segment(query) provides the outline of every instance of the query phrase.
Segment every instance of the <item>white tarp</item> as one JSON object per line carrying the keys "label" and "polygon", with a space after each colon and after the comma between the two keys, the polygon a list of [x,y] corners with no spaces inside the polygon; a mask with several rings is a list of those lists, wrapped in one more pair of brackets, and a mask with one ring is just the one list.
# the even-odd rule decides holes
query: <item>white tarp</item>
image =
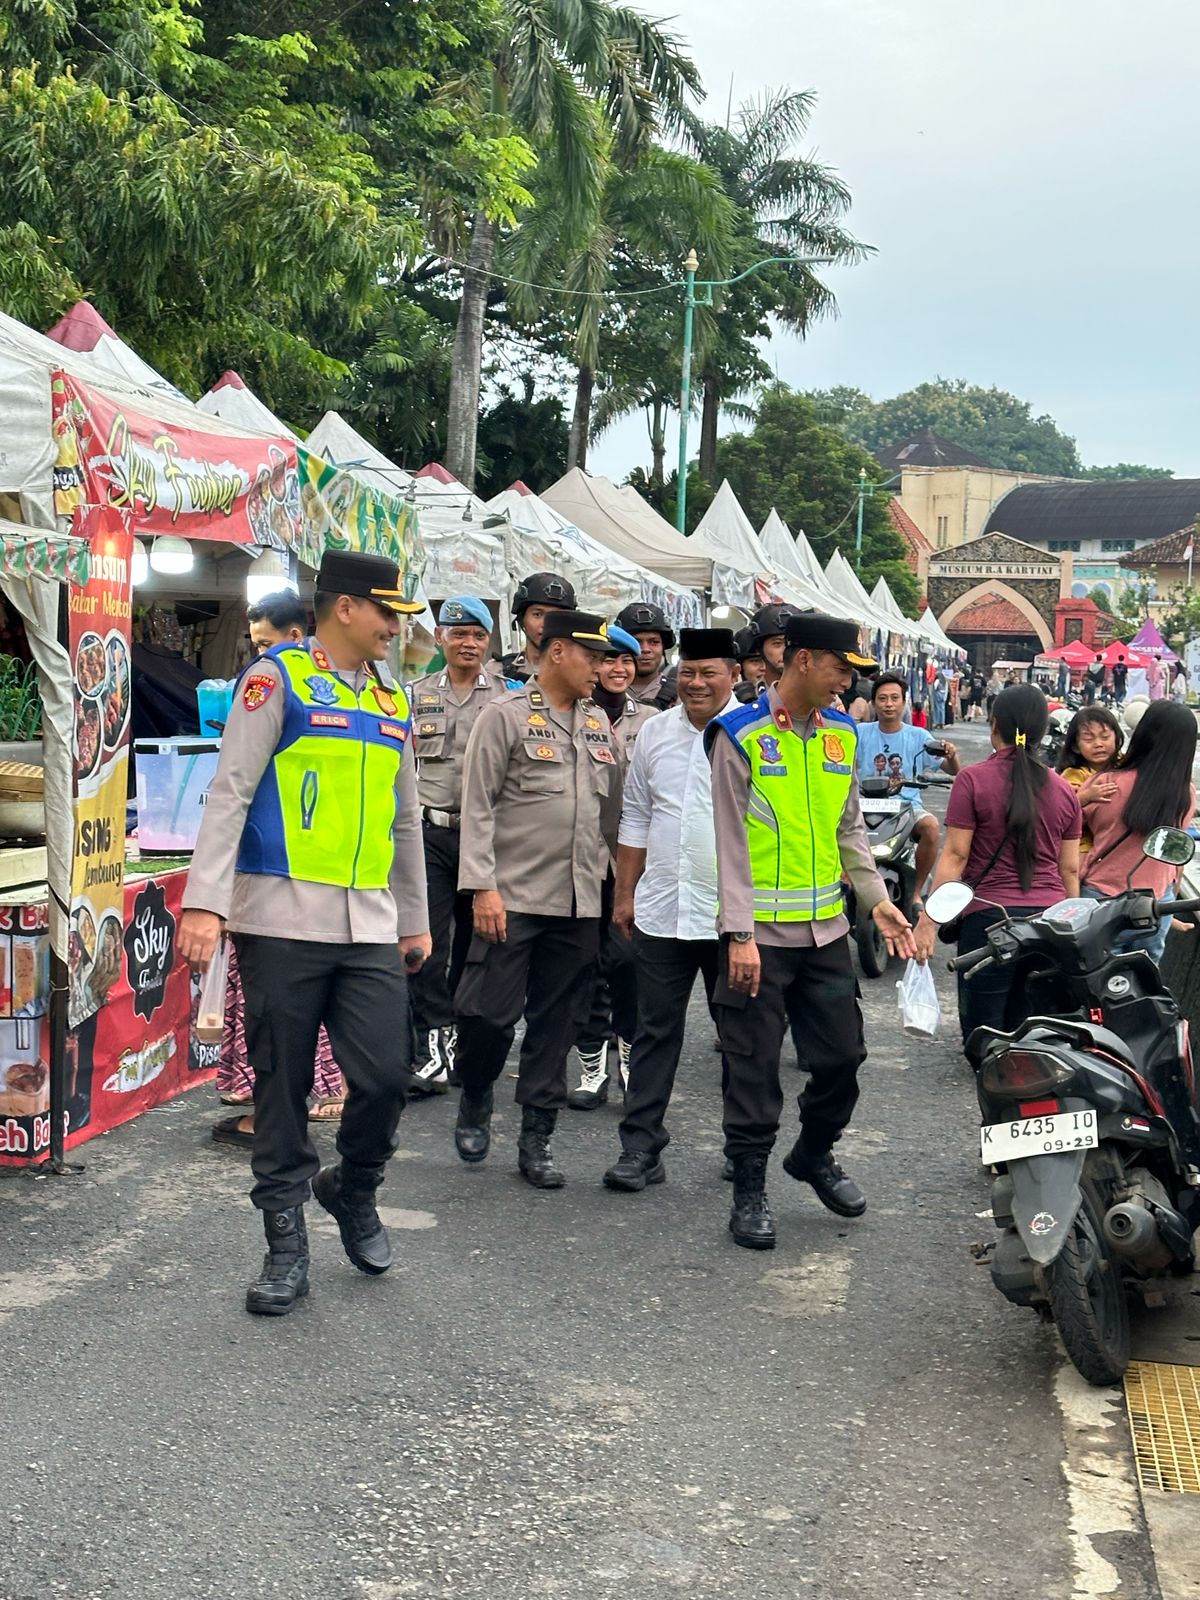
{"label": "white tarp", "polygon": [[213,387],[196,402],[197,408],[207,414],[219,416],[248,432],[260,432],[272,436],[289,437],[299,442],[298,435],[271,411],[244,382],[238,373],[228,369]]}
{"label": "white tarp", "polygon": [[645,567],[679,588],[702,590],[710,588],[712,576],[712,560],[697,549],[631,489],[619,489],[606,478],[591,476],[575,467],[544,492],[542,498],[566,520],[629,561]]}
{"label": "white tarp", "polygon": [[89,356],[101,368],[121,382],[132,383],[157,395],[164,395],[184,404],[191,403],[186,395],[153,368],[131,347],[123,341],[94,307],[88,301],[79,301],[47,333],[47,338],[69,350]]}
{"label": "white tarp", "polygon": [[787,525],[773,507],[759,534],[759,543],[773,564],[774,570],[782,576],[790,576],[811,584],[814,575],[805,571],[797,550],[796,543]]}
{"label": "white tarp", "polygon": [[911,638],[917,631],[915,625],[889,616],[874,605],[862,584],[839,549],[835,549],[825,569],[825,576],[830,588],[857,607],[857,619],[872,630],[885,636],[897,633]]}
{"label": "white tarp", "polygon": [[726,478],[722,484],[688,541],[713,559],[712,597],[715,604],[736,606],[752,611],[758,603],[758,583],[774,586],[777,568],[762,547],[749,520]]}
{"label": "white tarp", "polygon": [[703,626],[703,606],[695,591],[669,584],[661,576],[627,559],[571,523],[536,494],[513,487],[500,492],[488,504],[490,510],[508,517],[510,528],[506,539],[510,572],[515,581],[532,572],[552,570],[571,580],[581,607],[610,618],[632,600],[640,599],[661,606],[675,628]]}

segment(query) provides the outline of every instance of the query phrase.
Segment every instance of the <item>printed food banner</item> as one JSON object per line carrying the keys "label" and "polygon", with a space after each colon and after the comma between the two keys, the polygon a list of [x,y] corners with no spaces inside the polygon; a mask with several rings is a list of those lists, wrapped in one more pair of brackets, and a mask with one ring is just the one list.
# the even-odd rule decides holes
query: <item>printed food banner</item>
{"label": "printed food banner", "polygon": [[74,728],[73,745],[73,799],[74,821],[68,961],[68,1021],[73,1028],[101,1007],[118,977],[121,951],[131,691],[132,536],[121,513],[99,507],[86,509],[76,519],[90,541],[90,576],[85,584],[68,587],[68,647],[73,673]]}
{"label": "printed food banner", "polygon": [[[125,884],[123,908],[124,937],[118,949],[118,974],[101,1009],[70,1029],[67,1038],[65,1129],[68,1148],[110,1130],[215,1075],[221,1046],[196,1042],[192,1026],[199,985],[177,953],[176,934],[186,873],[174,872]],[[0,1165],[19,1165],[47,1158],[50,1136],[47,905],[0,907],[0,955],[7,976],[0,994]]]}
{"label": "printed food banner", "polygon": [[424,564],[424,553],[419,536],[416,507],[401,498],[368,487],[347,470],[334,466],[300,447],[297,452],[300,472],[301,527],[300,558],[307,566],[318,567],[325,548],[358,551],[385,556],[399,563],[406,598],[414,598]]}
{"label": "printed food banner", "polygon": [[53,476],[56,513],[69,518],[82,506],[113,507],[135,517],[139,535],[168,535],[261,545],[289,550],[299,542],[300,498],[296,445],[291,439],[209,432],[199,411],[195,427],[162,423],[146,413],[135,410],[57,370],[52,377],[52,428],[57,452]]}

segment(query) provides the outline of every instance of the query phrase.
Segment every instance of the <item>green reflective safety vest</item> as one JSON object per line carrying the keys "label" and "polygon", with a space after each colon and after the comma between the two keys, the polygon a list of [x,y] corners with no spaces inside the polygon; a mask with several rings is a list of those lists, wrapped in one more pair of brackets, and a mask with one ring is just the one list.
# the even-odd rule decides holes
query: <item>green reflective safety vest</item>
{"label": "green reflective safety vest", "polygon": [[[283,674],[284,716],[279,743],[250,804],[236,865],[238,872],[277,876],[347,888],[379,889],[388,887],[394,852],[392,832],[396,813],[395,783],[404,745],[412,733],[408,702],[400,687],[387,688],[371,679],[357,695],[333,670],[319,646],[283,645],[268,652]],[[241,690],[247,706],[256,688],[252,662]],[[256,687],[260,697],[268,679]]]}
{"label": "green reflective safety vest", "polygon": [[828,712],[807,741],[793,731],[786,712],[773,712],[761,700],[726,714],[716,721],[734,741],[750,766],[750,791],[746,822],[756,922],[794,922],[833,919],[843,911],[842,871],[837,831],[854,776],[857,734],[852,720]]}

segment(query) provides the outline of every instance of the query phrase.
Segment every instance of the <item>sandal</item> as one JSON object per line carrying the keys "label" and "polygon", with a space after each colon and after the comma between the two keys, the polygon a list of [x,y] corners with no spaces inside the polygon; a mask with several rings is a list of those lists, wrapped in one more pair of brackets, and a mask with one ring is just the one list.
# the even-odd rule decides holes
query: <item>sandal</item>
{"label": "sandal", "polygon": [[243,1115],[235,1115],[218,1121],[212,1128],[212,1138],[214,1142],[251,1150],[254,1142],[253,1129],[247,1130],[239,1126],[243,1120]]}
{"label": "sandal", "polygon": [[311,1122],[327,1122],[340,1120],[345,1099],[341,1097],[323,1097],[315,1099],[309,1110],[307,1119]]}
{"label": "sandal", "polygon": [[222,1091],[218,1096],[219,1102],[224,1105],[233,1106],[248,1106],[253,1104],[253,1090],[244,1092],[234,1091]]}

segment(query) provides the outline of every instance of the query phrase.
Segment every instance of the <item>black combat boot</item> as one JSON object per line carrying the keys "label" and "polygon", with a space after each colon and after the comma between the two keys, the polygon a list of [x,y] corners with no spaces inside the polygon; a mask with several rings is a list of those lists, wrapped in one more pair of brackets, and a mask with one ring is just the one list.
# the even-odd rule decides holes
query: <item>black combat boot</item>
{"label": "black combat boot", "polygon": [[751,1249],[774,1249],[776,1242],[775,1230],[765,1190],[765,1183],[768,1155],[764,1152],[737,1157],[734,1161],[734,1193],[729,1228],[737,1244]]}
{"label": "black combat boot", "polygon": [[518,1146],[518,1162],[520,1173],[531,1186],[545,1189],[562,1187],[565,1182],[564,1176],[554,1165],[548,1142],[555,1129],[557,1112],[525,1105],[522,1115],[522,1123]]}
{"label": "black combat boot", "polygon": [[481,1163],[486,1157],[490,1147],[490,1125],[493,1109],[493,1091],[489,1086],[478,1100],[472,1100],[464,1087],[462,1093],[454,1133],[455,1144],[461,1159],[470,1164]]}
{"label": "black combat boot", "polygon": [[797,1181],[809,1183],[822,1203],[830,1210],[843,1217],[855,1218],[865,1214],[866,1200],[857,1184],[847,1175],[828,1150],[816,1153],[807,1150],[802,1139],[798,1139],[782,1163],[784,1170]]}
{"label": "black combat boot", "polygon": [[379,1275],[391,1268],[393,1257],[389,1239],[375,1206],[375,1192],[382,1177],[381,1173],[343,1161],[339,1166],[322,1169],[312,1182],[313,1198],[336,1220],[347,1257],[356,1268],[369,1275]]}
{"label": "black combat boot", "polygon": [[263,1219],[268,1248],[259,1277],[249,1287],[246,1294],[246,1308],[249,1313],[264,1315],[284,1315],[292,1309],[297,1299],[307,1294],[309,1287],[307,1273],[309,1261],[308,1244],[303,1208],[296,1206],[280,1211],[263,1211]]}
{"label": "black combat boot", "polygon": [[603,1174],[603,1182],[609,1188],[633,1192],[639,1191],[650,1185],[663,1183],[666,1177],[665,1168],[659,1156],[649,1151],[623,1149],[619,1160]]}

